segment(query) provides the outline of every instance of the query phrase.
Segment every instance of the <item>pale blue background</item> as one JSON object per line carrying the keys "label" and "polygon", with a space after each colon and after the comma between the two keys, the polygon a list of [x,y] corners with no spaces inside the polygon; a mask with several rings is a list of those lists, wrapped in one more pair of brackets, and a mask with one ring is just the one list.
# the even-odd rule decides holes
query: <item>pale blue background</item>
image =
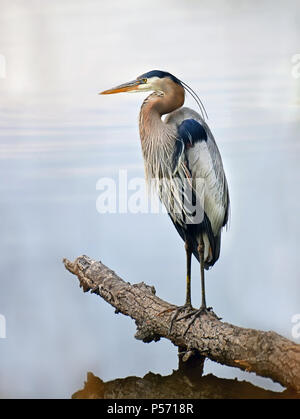
{"label": "pale blue background", "polygon": [[[169,71],[189,84],[198,92],[207,108],[210,126],[221,150],[230,188],[232,205],[230,230],[224,233],[220,260],[207,275],[207,299],[220,317],[237,325],[275,331],[291,339],[291,316],[300,312],[299,290],[300,176],[300,79],[292,76],[294,54],[300,53],[299,1],[161,1],[25,0],[0,0],[0,53],[6,58],[6,79],[0,79],[0,196],[1,265],[0,312],[7,318],[7,339],[0,339],[0,397],[68,397],[82,386],[88,370],[106,380],[133,375],[142,376],[149,371],[167,375],[177,368],[176,348],[165,340],[147,345],[134,339],[134,321],[115,313],[110,306],[95,296],[83,294],[74,278],[63,268],[62,257],[72,259],[81,254],[100,259],[131,283],[142,281],[154,285],[159,296],[177,304],[183,303],[185,290],[185,256],[183,243],[166,215],[100,214],[96,211],[96,181],[102,177],[117,176],[119,169],[129,169],[128,177],[144,176],[137,124],[139,107],[145,95],[97,96],[99,91],[129,80],[146,71],[160,69]],[[207,362],[204,370],[222,377],[238,377],[275,390],[281,390],[269,380]],[[194,263],[193,302],[197,306],[200,301],[198,266]],[[189,98],[186,104],[197,107]]]}

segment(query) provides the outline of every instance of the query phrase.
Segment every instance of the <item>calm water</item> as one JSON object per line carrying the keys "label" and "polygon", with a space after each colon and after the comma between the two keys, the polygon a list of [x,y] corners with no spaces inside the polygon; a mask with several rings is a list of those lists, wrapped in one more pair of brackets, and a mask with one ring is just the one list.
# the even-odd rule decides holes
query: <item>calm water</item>
{"label": "calm water", "polygon": [[[144,95],[96,96],[98,92],[155,68],[168,70],[191,85],[201,96],[209,115],[209,123],[221,150],[230,188],[232,205],[230,230],[224,233],[220,260],[207,275],[207,299],[219,316],[237,325],[275,331],[291,339],[291,317],[300,311],[299,258],[300,162],[300,72],[292,61],[300,51],[300,7],[297,1],[274,2],[196,1],[88,1],[0,1],[0,52],[5,68],[5,77],[0,78],[0,130],[1,268],[0,311],[6,318],[6,339],[0,339],[0,397],[68,397],[81,387],[88,370],[105,380],[132,375],[142,376],[149,371],[167,375],[177,367],[176,349],[167,341],[146,345],[134,339],[135,327],[131,319],[114,315],[113,309],[95,296],[83,294],[74,278],[63,269],[62,257],[72,259],[83,253],[101,260],[131,283],[144,281],[155,286],[159,296],[177,304],[184,302],[185,284],[185,256],[182,242],[166,215],[136,214],[99,214],[96,210],[96,181],[102,177],[117,177],[119,169],[128,169],[128,178],[144,175],[137,126],[137,115]],[[238,377],[275,390],[281,389],[269,380],[208,362],[204,370],[222,377]],[[193,305],[200,303],[198,267],[194,263]],[[195,103],[188,99],[186,104],[195,107]]]}

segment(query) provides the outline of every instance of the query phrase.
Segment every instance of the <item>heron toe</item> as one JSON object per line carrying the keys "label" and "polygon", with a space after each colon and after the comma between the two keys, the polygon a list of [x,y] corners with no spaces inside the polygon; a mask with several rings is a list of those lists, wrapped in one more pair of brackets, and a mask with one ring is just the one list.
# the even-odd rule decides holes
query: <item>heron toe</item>
{"label": "heron toe", "polygon": [[[181,306],[174,308],[175,313],[173,315],[171,319],[171,322],[169,330],[169,334],[171,334],[174,323],[174,322],[180,320],[176,318],[178,317],[178,315],[182,312],[189,310],[189,311],[194,310],[194,309],[191,304],[192,303],[186,303],[182,306]],[[189,313],[184,316],[182,317],[188,316],[189,314]]]}
{"label": "heron toe", "polygon": [[204,314],[208,314],[212,312],[212,307],[201,306],[200,308],[189,313],[177,319],[177,321],[178,321],[192,317],[191,321],[189,322],[183,335],[185,336],[187,332],[195,321],[198,318],[202,315]]}

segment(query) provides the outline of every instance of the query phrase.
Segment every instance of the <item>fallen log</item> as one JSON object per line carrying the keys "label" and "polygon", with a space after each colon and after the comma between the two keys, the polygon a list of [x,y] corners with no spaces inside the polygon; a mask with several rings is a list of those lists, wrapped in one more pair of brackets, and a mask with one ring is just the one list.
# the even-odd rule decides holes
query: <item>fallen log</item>
{"label": "fallen log", "polygon": [[206,357],[218,363],[255,373],[260,376],[267,377],[289,389],[300,392],[300,346],[272,331],[263,331],[240,327],[221,321],[212,310],[198,317],[185,334],[190,319],[183,319],[174,323],[170,332],[170,325],[174,311],[177,307],[157,297],[153,286],[149,286],[142,282],[138,284],[131,284],[123,280],[113,271],[100,262],[83,255],[77,258],[74,262],[64,259],[65,267],[77,277],[84,292],[90,291],[100,296],[115,308],[117,313],[121,313],[130,317],[135,320],[137,327],[136,338],[145,342],[157,341],[161,338],[166,338],[179,348],[182,355],[180,361],[189,363],[193,358]]}

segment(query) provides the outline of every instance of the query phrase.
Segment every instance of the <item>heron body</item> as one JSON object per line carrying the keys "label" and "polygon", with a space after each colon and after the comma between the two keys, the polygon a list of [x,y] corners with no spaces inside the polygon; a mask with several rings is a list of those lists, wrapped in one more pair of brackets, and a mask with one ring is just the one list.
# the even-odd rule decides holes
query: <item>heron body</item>
{"label": "heron body", "polygon": [[153,91],[150,95],[145,99],[140,110],[139,125],[141,144],[145,166],[145,175],[148,182],[157,189],[158,194],[178,232],[184,241],[187,259],[187,279],[186,302],[184,307],[191,306],[191,292],[190,288],[191,274],[191,255],[193,254],[200,263],[201,269],[202,299],[201,310],[206,309],[204,285],[204,270],[214,265],[220,256],[221,230],[228,223],[229,201],[229,196],[227,183],[220,153],[213,136],[204,118],[204,113],[201,115],[193,110],[183,106],[187,89],[199,103],[198,98],[190,88],[170,73],[154,70],[140,76],[135,80],[112,89],[102,92],[102,94],[117,93],[123,91]]}

